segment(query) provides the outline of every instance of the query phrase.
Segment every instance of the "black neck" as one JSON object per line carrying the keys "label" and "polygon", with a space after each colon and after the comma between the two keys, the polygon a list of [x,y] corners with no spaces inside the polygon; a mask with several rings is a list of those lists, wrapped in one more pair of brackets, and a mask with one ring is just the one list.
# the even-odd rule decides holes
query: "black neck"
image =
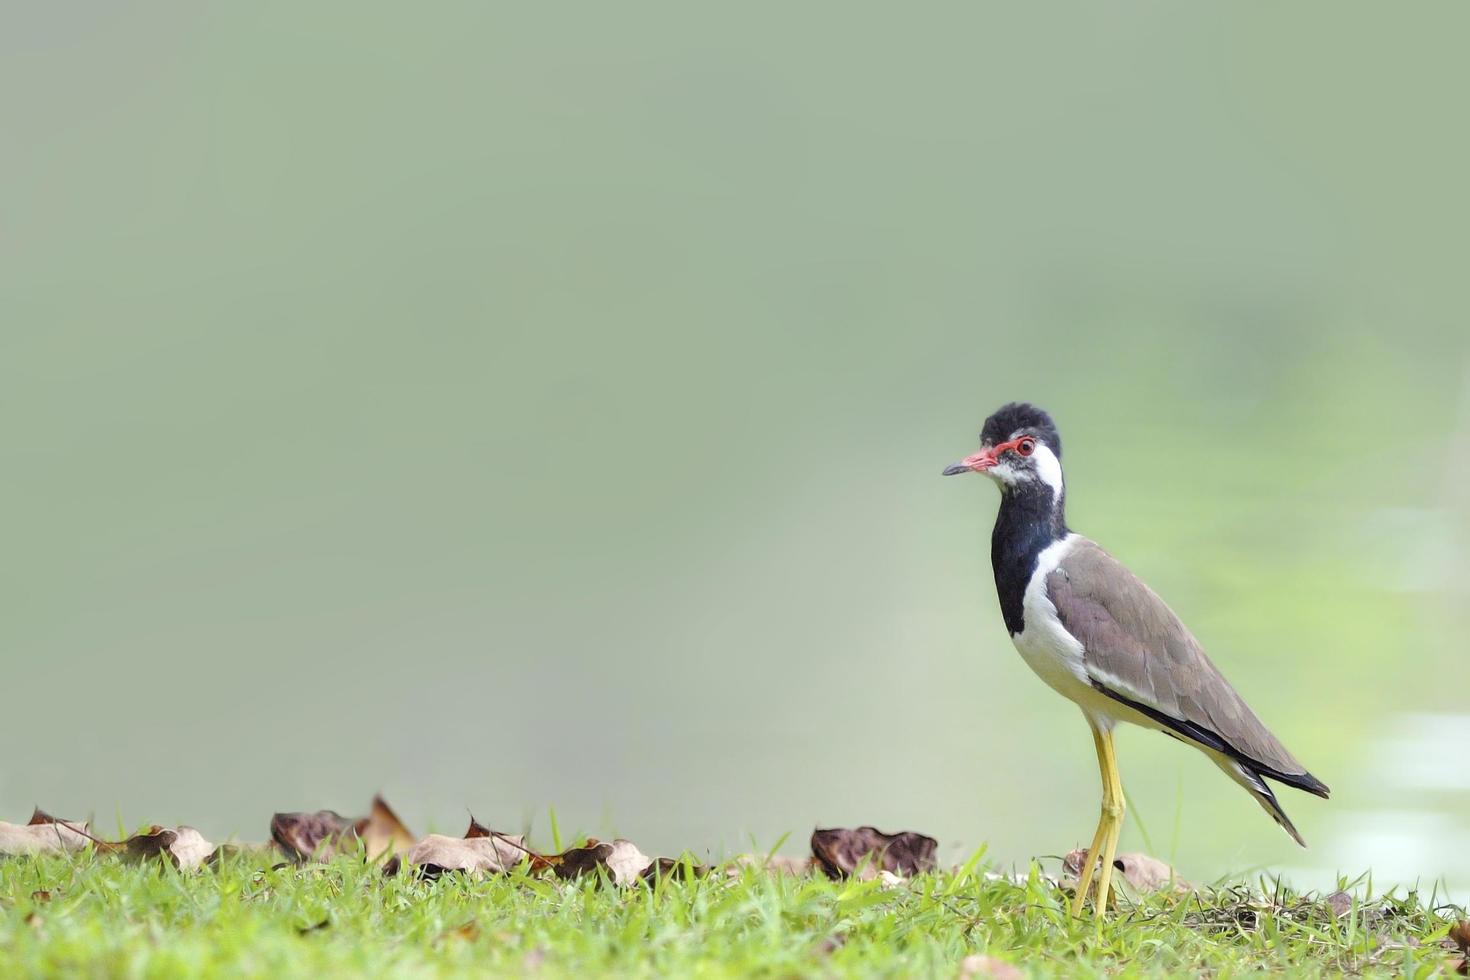
{"label": "black neck", "polygon": [[1024,631],[1023,597],[1040,554],[1045,548],[1068,535],[1064,512],[1064,495],[1054,495],[1049,485],[1028,484],[1004,490],[992,537],[992,563],[1001,609],[1008,631],[1013,635]]}

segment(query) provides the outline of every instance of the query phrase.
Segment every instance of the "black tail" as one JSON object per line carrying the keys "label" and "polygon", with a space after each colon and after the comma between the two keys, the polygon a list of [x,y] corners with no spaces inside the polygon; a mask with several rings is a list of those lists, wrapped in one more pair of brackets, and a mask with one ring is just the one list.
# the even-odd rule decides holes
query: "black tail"
{"label": "black tail", "polygon": [[[1155,708],[1124,696],[1093,679],[1092,686],[1100,692],[1165,726],[1169,734],[1223,754],[1250,772],[1257,782],[1265,777],[1324,798],[1329,798],[1330,788],[1308,772],[1297,774],[1283,772],[1242,753],[1219,734],[1195,723],[1175,718]],[[1271,797],[1274,812],[1280,812],[1268,787],[1265,792]],[[1284,825],[1290,827],[1289,821]]]}
{"label": "black tail", "polygon": [[1306,843],[1277,800],[1272,790],[1265,781],[1262,773],[1239,761],[1231,760],[1239,775],[1238,780],[1273,819],[1280,826],[1302,847],[1307,847]]}
{"label": "black tail", "polygon": [[1330,797],[1330,790],[1328,786],[1311,774],[1306,772],[1297,775],[1287,774],[1261,767],[1258,770],[1260,774],[1286,785],[1308,792],[1325,799]]}

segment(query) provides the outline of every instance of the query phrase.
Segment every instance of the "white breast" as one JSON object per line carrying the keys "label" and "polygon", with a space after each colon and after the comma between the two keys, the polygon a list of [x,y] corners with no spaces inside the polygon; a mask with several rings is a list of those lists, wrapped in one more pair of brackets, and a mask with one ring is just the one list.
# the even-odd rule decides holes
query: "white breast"
{"label": "white breast", "polygon": [[1012,636],[1012,641],[1024,660],[1039,677],[1057,692],[1077,703],[1098,724],[1108,727],[1117,718],[1116,703],[1093,688],[1084,665],[1082,644],[1064,628],[1047,593],[1046,580],[1075,545],[1079,535],[1071,534],[1043,550],[1023,595],[1024,629]]}

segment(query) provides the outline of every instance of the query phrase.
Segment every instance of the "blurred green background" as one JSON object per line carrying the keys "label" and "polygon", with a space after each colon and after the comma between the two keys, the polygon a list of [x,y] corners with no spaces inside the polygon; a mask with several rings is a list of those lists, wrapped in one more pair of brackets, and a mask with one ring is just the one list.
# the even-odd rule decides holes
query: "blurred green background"
{"label": "blurred green background", "polygon": [[1123,847],[1151,847],[1196,880],[1267,865],[1319,885],[1337,869],[1470,886],[1470,715],[1465,702],[1470,458],[1465,7],[1357,5],[593,4],[100,3],[6,5],[0,25],[0,649],[4,695],[0,818],[24,819],[30,806],[260,838],[273,809],[361,809],[380,788],[414,828],[460,829],[468,806],[485,822],[544,831],[553,804],[565,829],[630,835],[648,851],[732,852],[826,825],[867,822],[934,833],[951,859],[988,840],[993,858],[1011,863],[1085,844],[1097,818],[1096,764],[1081,716],[1032,677],[1005,637],[987,561],[996,494],[986,481],[940,479],[1000,402],[1028,398],[1053,410],[1065,440],[1071,522],[1126,561],[1172,603],[1271,727],[1335,791],[1332,802],[1281,792],[1312,848],[1303,853],[1203,757],[1136,729],[1119,740],[1132,817]]}

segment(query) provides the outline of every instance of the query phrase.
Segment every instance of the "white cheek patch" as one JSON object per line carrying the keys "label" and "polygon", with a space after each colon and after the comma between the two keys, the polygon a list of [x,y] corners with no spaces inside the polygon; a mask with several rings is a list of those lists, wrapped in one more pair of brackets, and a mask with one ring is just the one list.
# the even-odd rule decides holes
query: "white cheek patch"
{"label": "white cheek patch", "polygon": [[1054,499],[1060,499],[1064,488],[1062,468],[1059,459],[1045,444],[1038,442],[1032,456],[1037,474],[1052,490]]}
{"label": "white cheek patch", "polygon": [[1011,485],[1016,484],[1019,473],[1009,464],[1004,462],[999,462],[984,471],[985,475],[1000,483]]}

